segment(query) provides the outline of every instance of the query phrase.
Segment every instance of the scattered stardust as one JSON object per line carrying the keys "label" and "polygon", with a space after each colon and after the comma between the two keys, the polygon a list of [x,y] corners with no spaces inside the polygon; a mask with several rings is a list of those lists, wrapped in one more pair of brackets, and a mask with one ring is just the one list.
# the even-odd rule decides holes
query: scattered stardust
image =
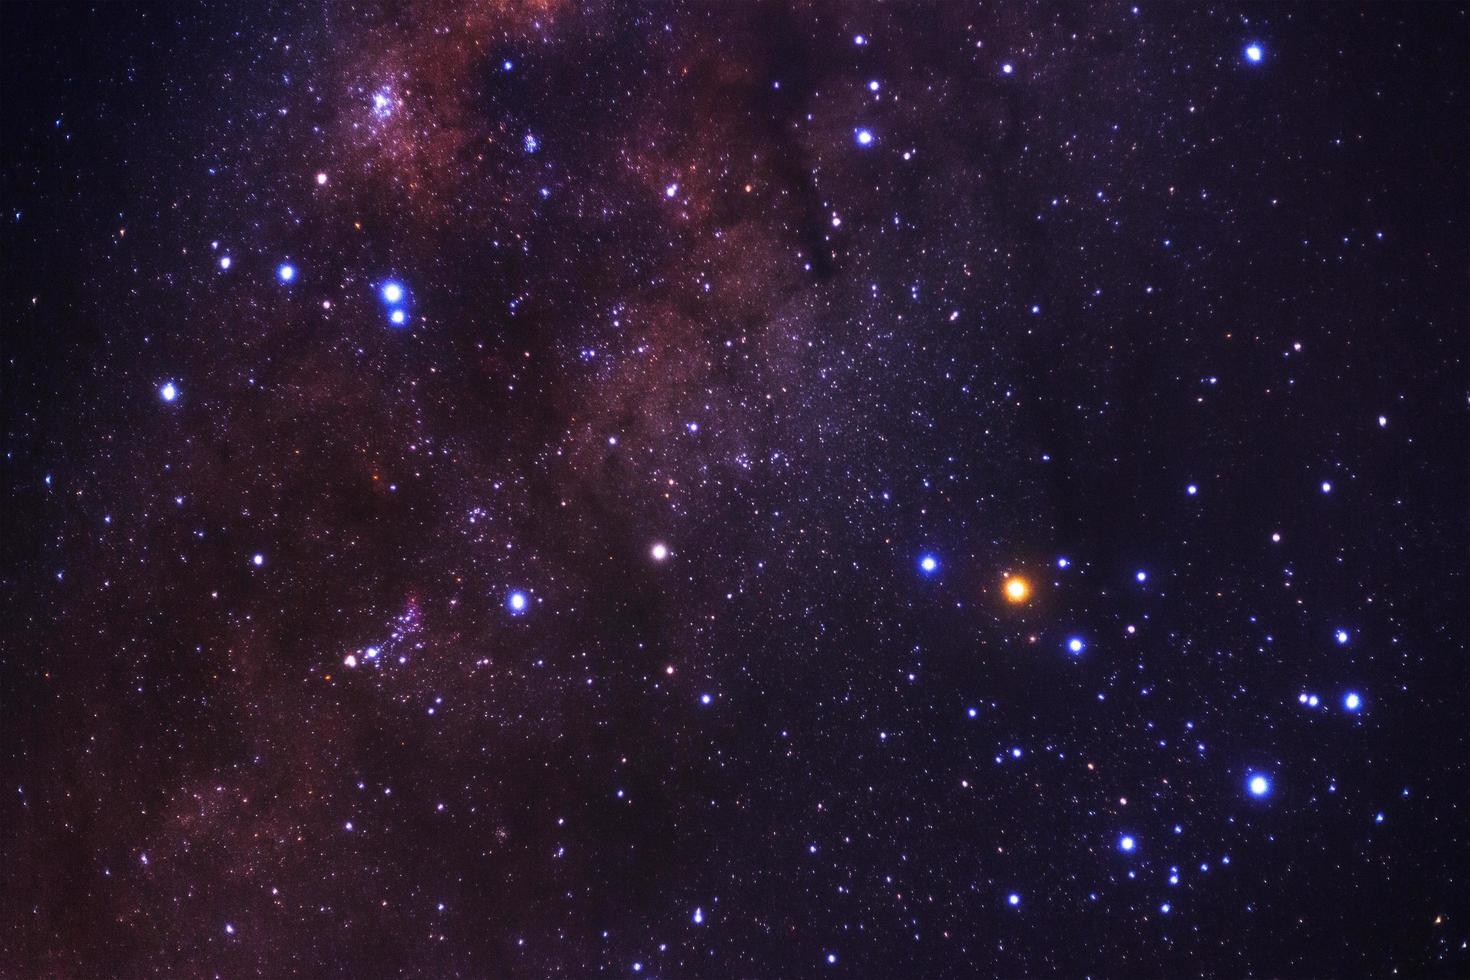
{"label": "scattered stardust", "polygon": [[1453,270],[1467,249],[1465,11],[1453,5],[1251,8],[930,10],[898,4],[678,4],[608,16],[566,1],[448,0],[340,12],[292,0],[162,16],[145,5],[30,4],[5,19],[7,199],[6,498],[11,603],[0,629],[25,656],[5,684],[13,878],[28,886],[6,941],[7,976],[235,976],[278,963],[368,978],[413,963],[464,976],[1114,976],[1173,969],[1229,976],[1465,973],[1465,929],[1449,901],[1470,833],[1458,808],[1463,720],[1463,362],[1451,324],[1470,322],[1470,299]]}

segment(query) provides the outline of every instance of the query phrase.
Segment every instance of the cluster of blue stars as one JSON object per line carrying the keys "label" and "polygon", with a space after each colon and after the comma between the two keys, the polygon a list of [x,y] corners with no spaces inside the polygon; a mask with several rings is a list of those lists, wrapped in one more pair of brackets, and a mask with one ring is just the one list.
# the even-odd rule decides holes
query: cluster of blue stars
{"label": "cluster of blue stars", "polygon": [[407,321],[407,311],[406,307],[407,293],[402,284],[393,280],[388,280],[380,287],[380,294],[383,301],[389,308],[389,321],[395,326],[403,326]]}

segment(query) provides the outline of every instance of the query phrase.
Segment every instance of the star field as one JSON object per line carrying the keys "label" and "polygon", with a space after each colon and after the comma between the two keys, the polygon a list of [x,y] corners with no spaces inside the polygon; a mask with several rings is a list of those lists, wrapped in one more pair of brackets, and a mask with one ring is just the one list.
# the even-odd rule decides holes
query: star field
{"label": "star field", "polygon": [[1465,324],[1470,321],[1466,6],[631,3],[516,0],[325,3],[7,5],[3,13],[3,688],[5,867],[0,975],[72,977],[1133,977],[1464,976],[1470,969]]}

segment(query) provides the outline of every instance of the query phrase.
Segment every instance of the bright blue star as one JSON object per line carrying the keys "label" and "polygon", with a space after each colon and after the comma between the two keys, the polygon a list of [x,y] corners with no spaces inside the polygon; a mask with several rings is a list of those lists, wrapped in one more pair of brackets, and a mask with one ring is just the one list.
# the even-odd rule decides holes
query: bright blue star
{"label": "bright blue star", "polygon": [[865,128],[860,128],[855,131],[855,139],[858,145],[866,147],[873,143],[874,137],[871,131]]}
{"label": "bright blue star", "polygon": [[1343,699],[1343,705],[1345,709],[1351,712],[1355,712],[1359,710],[1361,706],[1361,696],[1355,692],[1348,692]]}
{"label": "bright blue star", "polygon": [[1120,838],[1118,845],[1119,849],[1124,852],[1131,852],[1135,850],[1136,844],[1135,838],[1129,835],[1125,835]]}
{"label": "bright blue star", "polygon": [[1068,558],[1064,557],[1059,557],[1056,562],[1058,569],[1066,569],[1070,563]]}
{"label": "bright blue star", "polygon": [[173,382],[166,382],[159,390],[159,396],[164,402],[171,403],[178,397],[178,390]]}
{"label": "bright blue star", "polygon": [[1008,897],[1008,904],[1014,907],[1018,906],[1021,900],[1019,894],[1015,893],[1011,893]]}
{"label": "bright blue star", "polygon": [[294,266],[288,263],[282,263],[277,270],[278,278],[284,283],[288,283],[294,280],[296,274],[296,270]]}
{"label": "bright blue star", "polygon": [[228,270],[232,264],[232,259],[228,256],[222,256],[219,261],[219,265],[222,270]]}
{"label": "bright blue star", "polygon": [[923,554],[919,561],[919,567],[922,572],[927,575],[932,575],[937,571],[939,564],[938,560],[933,554]]}
{"label": "bright blue star", "polygon": [[1350,634],[1345,629],[1338,629],[1334,634],[1336,642],[1340,645],[1346,645],[1350,638]]}
{"label": "bright blue star", "polygon": [[381,294],[384,301],[390,304],[397,304],[402,300],[404,293],[402,285],[395,281],[390,280],[384,283],[381,289]]}
{"label": "bright blue star", "polygon": [[1257,43],[1252,43],[1246,47],[1244,52],[1247,60],[1252,63],[1259,63],[1263,60],[1264,52],[1262,46]]}
{"label": "bright blue star", "polygon": [[535,153],[538,149],[540,145],[538,140],[532,133],[527,133],[524,138],[523,145],[525,152],[530,153]]}
{"label": "bright blue star", "polygon": [[514,615],[519,615],[525,612],[528,607],[528,596],[522,591],[517,590],[510,593],[507,600],[507,606],[510,612]]}
{"label": "bright blue star", "polygon": [[1329,494],[1332,490],[1332,484],[1328,481],[1323,481],[1320,486],[1321,492],[1324,494]]}
{"label": "bright blue star", "polygon": [[404,310],[400,308],[392,311],[390,315],[390,322],[396,325],[403,325],[406,321],[406,315]]}
{"label": "bright blue star", "polygon": [[1169,914],[1171,910],[1171,906],[1168,902],[1161,904],[1160,909],[1161,914]]}
{"label": "bright blue star", "polygon": [[1136,580],[1141,583],[1147,580],[1147,573],[1143,570],[1139,570],[1136,574]]}
{"label": "bright blue star", "polygon": [[1067,649],[1073,654],[1080,654],[1085,648],[1085,643],[1081,637],[1071,637],[1067,643]]}
{"label": "bright blue star", "polygon": [[1189,484],[1186,488],[1187,495],[1193,496],[1198,493],[1198,489],[1197,485],[1193,484]]}
{"label": "bright blue star", "polygon": [[1248,777],[1247,788],[1252,795],[1259,798],[1264,797],[1270,793],[1271,787],[1271,782],[1267,776],[1260,774],[1253,774]]}

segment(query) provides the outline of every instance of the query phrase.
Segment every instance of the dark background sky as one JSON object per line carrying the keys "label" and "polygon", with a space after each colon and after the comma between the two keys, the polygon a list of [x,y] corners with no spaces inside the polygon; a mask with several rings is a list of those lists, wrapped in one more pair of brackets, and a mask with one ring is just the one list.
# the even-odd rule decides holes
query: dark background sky
{"label": "dark background sky", "polygon": [[[0,4],[3,490],[0,506],[0,762],[4,772],[0,976],[100,976],[1463,976],[1470,968],[1466,617],[1467,51],[1465,5],[637,4],[431,0],[422,4]],[[1004,600],[1007,577],[1029,583],[1027,602]]]}

